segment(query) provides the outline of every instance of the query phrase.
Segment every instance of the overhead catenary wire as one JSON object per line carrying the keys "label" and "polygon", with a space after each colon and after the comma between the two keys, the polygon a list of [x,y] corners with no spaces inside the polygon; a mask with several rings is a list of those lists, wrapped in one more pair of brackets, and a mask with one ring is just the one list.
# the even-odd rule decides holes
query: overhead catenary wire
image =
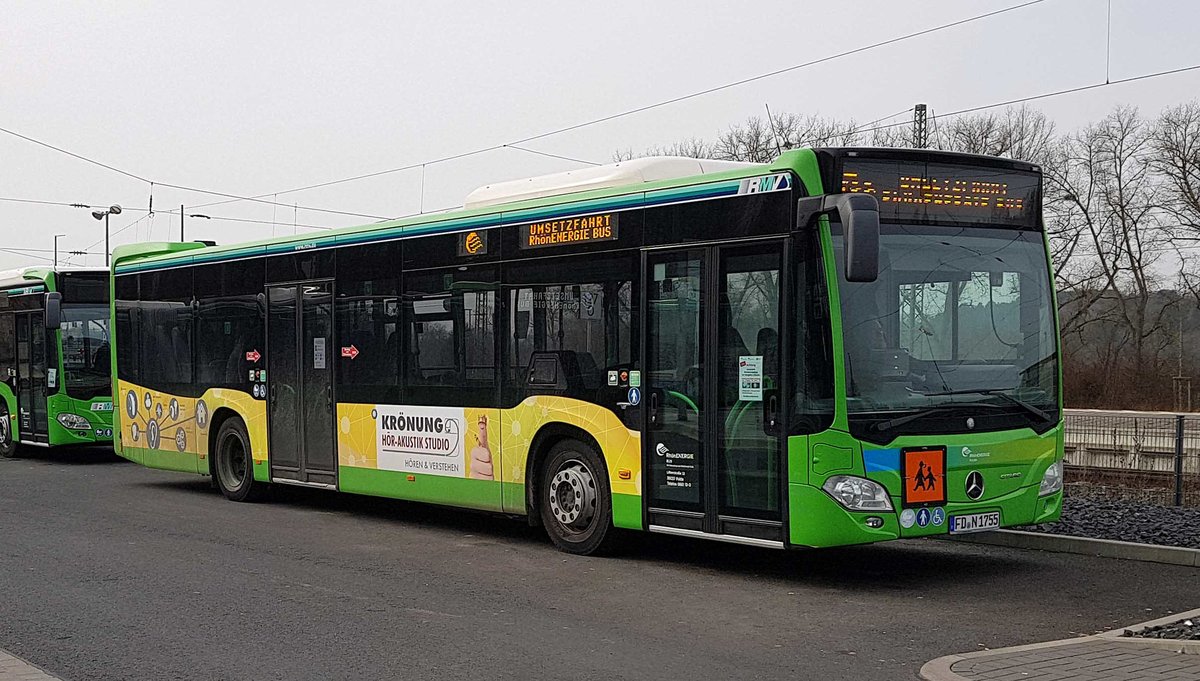
{"label": "overhead catenary wire", "polygon": [[[1027,2],[871,44],[793,66],[662,101],[523,138],[513,143],[490,146],[402,167],[297,188],[273,194],[301,191],[406,170],[504,148],[511,148],[539,155],[588,164],[594,162],[523,147],[521,143],[600,123],[732,87],[891,44],[1041,3],[1047,0],[1034,0]],[[978,106],[933,116],[933,119],[954,117],[974,112],[1104,87],[1200,69],[1200,65],[1196,65],[1132,77],[1093,84]],[[248,200],[276,206],[291,206],[295,209],[319,211],[385,220],[399,219],[300,206],[262,199],[269,194],[250,197],[167,183],[156,183],[171,188],[229,197],[228,201],[194,205],[192,209],[213,205]],[[151,182],[148,178],[117,168],[1,127],[0,132],[5,132],[138,180]],[[904,121],[874,127],[873,123],[900,115],[903,111],[872,122],[865,127],[855,128],[853,132],[869,132],[908,124]],[[221,218],[213,215],[213,219],[250,223],[269,224],[273,222],[234,218]],[[296,225],[314,229],[333,229],[315,225]]]}
{"label": "overhead catenary wire", "polygon": [[[1176,68],[1114,80],[1110,80],[1012,99],[989,104],[969,107],[935,115],[932,119],[950,118],[986,110],[1081,92],[1200,70],[1200,63],[1189,66]],[[79,207],[84,204],[3,197],[0,200],[51,205]],[[872,132],[909,124],[908,120],[876,126],[854,129],[854,133]],[[211,216],[210,219],[258,224],[278,224],[273,221],[257,220],[238,218]],[[115,236],[135,225],[150,214],[113,232],[111,236]],[[326,226],[296,224],[294,226],[326,230],[335,228]],[[396,220],[415,216],[424,212],[380,219],[383,221]],[[883,120],[900,115],[901,111],[878,120]],[[149,210],[144,208],[130,208],[126,210],[143,211]],[[95,242],[83,250],[89,250],[100,242]],[[177,215],[179,211],[164,211],[164,213]],[[457,208],[453,206],[435,212]],[[200,208],[193,205],[192,209]]]}
{"label": "overhead catenary wire", "polygon": [[[1025,103],[1038,100],[1113,86],[1159,77],[1200,70],[1200,63],[1188,66],[1119,79],[1068,88],[1060,90],[1023,97],[990,104],[970,107],[932,116],[930,120],[954,117],[991,109]],[[856,132],[872,132],[904,125],[911,125],[908,120],[859,130]]]}
{"label": "overhead catenary wire", "polygon": [[[528,136],[505,143],[489,145],[475,149],[408,164],[394,168],[351,176],[258,195],[259,198],[276,194],[293,193],[372,178],[473,156],[506,148],[516,148],[533,153],[541,153],[519,145],[670,105],[783,74],[800,70],[846,57],[902,42],[1043,3],[1050,0],[1029,0],[1029,1],[920,30],[826,56],[659,101]],[[227,202],[215,202],[193,206],[199,208]]]}
{"label": "overhead catenary wire", "polygon": [[5,252],[22,257],[49,262],[54,262],[52,258],[46,258],[46,257],[22,252],[18,252],[25,249],[5,248],[0,248],[0,252]]}
{"label": "overhead catenary wire", "polygon": [[[145,183],[185,191],[224,197],[240,201],[250,201],[268,204],[273,203],[259,197],[244,196],[225,192],[184,185],[153,180],[82,155],[4,127],[0,127],[0,133],[4,133],[41,146]],[[308,211],[374,219],[382,217],[376,215],[308,206],[294,206]],[[288,204],[290,208],[295,204]]]}
{"label": "overhead catenary wire", "polygon": [[505,147],[522,151],[537,155],[593,166],[598,166],[603,164],[597,162],[538,150],[528,148],[514,144],[506,144]]}

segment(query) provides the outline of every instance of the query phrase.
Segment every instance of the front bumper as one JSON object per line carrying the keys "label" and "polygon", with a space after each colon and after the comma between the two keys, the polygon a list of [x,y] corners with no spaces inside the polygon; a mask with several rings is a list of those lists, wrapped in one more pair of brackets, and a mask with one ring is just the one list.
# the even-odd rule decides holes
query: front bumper
{"label": "front bumper", "polygon": [[[1052,522],[1060,518],[1062,506],[1062,490],[1039,498],[1037,485],[1022,487],[1006,495],[985,501],[970,503],[951,502],[927,509],[923,527],[914,520],[911,527],[901,527],[900,517],[904,510],[899,508],[899,498],[892,499],[897,510],[889,512],[859,512],[847,510],[822,490],[807,484],[791,484],[789,488],[789,541],[794,546],[824,547],[870,543],[894,539],[949,535],[950,516],[1000,512],[1000,528]],[[867,526],[867,518],[877,518],[883,521],[878,529]],[[933,508],[941,508],[940,523],[934,524],[938,517]],[[920,509],[912,509],[915,517]]]}

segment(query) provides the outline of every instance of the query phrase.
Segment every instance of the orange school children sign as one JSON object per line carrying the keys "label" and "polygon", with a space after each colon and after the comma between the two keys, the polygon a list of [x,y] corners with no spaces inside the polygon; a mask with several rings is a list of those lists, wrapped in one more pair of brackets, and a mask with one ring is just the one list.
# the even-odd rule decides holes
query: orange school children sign
{"label": "orange school children sign", "polygon": [[551,220],[523,225],[520,231],[521,238],[520,247],[526,249],[560,245],[617,240],[618,215],[612,212],[588,216]]}
{"label": "orange school children sign", "polygon": [[903,483],[903,505],[906,507],[944,504],[947,500],[945,487],[946,481],[946,451],[944,447],[925,447],[902,449]]}

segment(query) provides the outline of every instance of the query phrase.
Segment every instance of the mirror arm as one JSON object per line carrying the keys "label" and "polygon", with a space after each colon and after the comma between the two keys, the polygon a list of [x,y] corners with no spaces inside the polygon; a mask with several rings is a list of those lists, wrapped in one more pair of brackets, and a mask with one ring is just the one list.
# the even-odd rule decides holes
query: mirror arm
{"label": "mirror arm", "polygon": [[798,199],[797,208],[797,228],[807,227],[816,217],[836,212],[843,227],[846,238],[845,248],[846,264],[845,276],[849,282],[874,282],[878,275],[879,239],[879,204],[877,198],[871,194],[850,192],[823,195]]}

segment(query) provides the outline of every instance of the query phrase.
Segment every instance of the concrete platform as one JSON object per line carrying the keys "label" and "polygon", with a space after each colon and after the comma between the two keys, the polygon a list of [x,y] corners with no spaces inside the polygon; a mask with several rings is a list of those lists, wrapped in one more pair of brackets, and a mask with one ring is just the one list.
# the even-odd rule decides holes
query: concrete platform
{"label": "concrete platform", "polygon": [[1017,679],[1053,681],[1132,681],[1151,678],[1161,681],[1200,681],[1200,641],[1179,641],[1126,637],[1121,634],[1200,616],[1200,608],[1099,635],[947,656],[932,661],[921,667],[920,676],[927,681],[1007,681]]}

